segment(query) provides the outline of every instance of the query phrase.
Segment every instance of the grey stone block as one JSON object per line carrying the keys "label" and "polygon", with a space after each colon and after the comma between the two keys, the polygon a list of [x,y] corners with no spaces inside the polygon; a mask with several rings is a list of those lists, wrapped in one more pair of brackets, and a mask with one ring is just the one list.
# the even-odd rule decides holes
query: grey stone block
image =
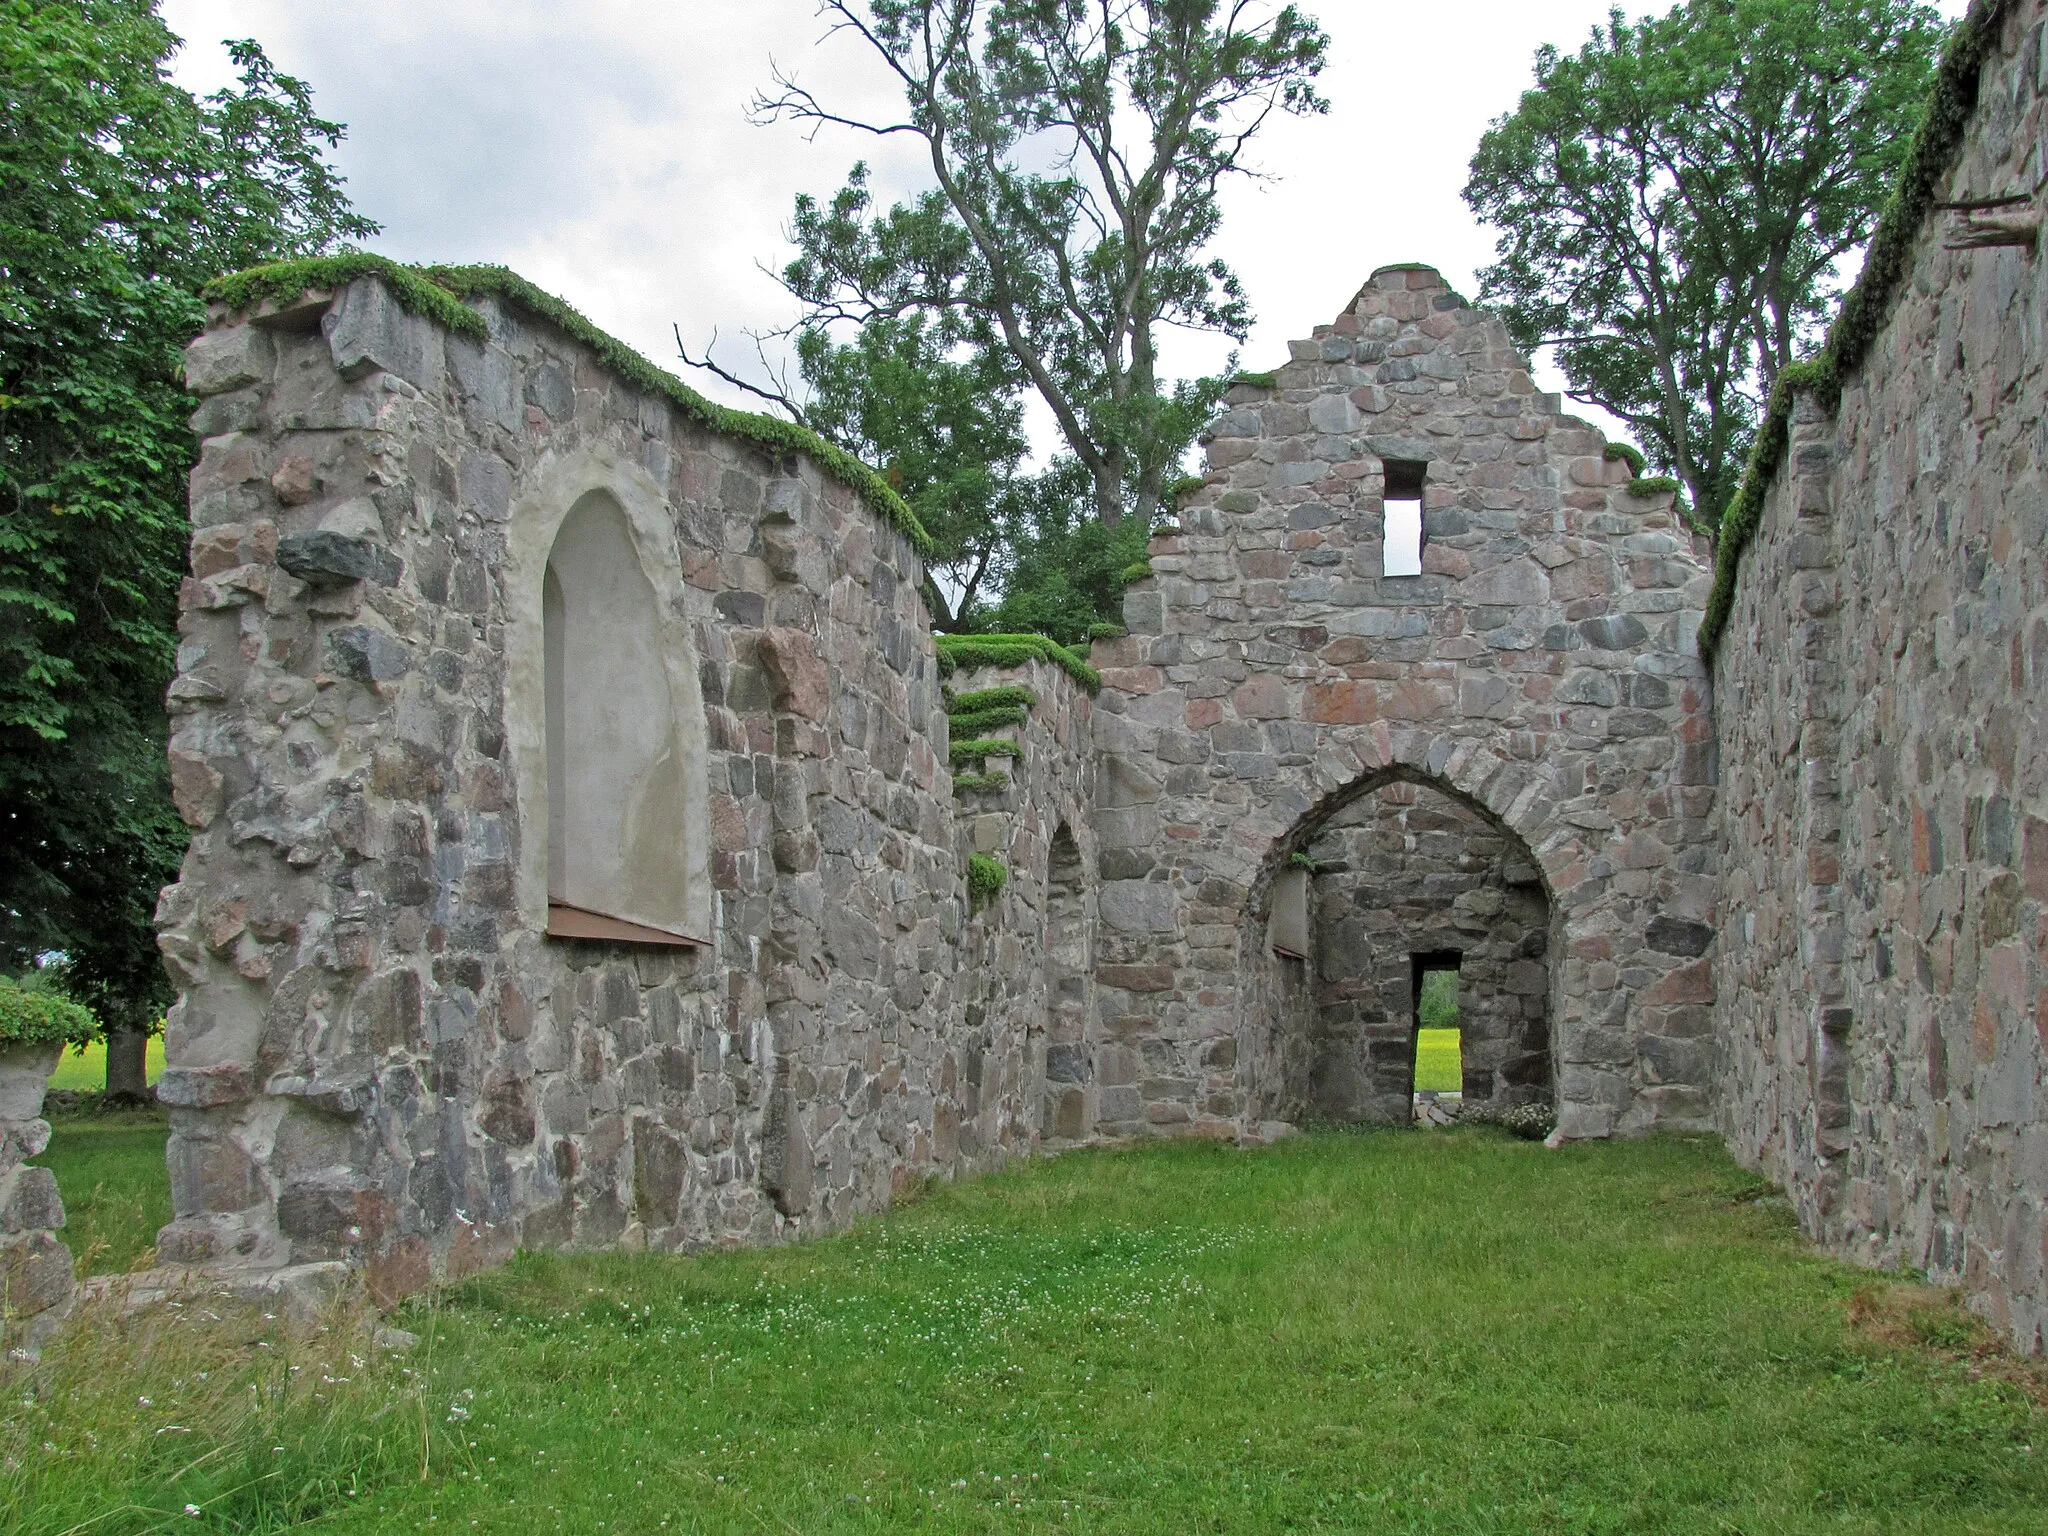
{"label": "grey stone block", "polygon": [[407,313],[387,285],[373,276],[351,281],[321,320],[335,368],[344,379],[355,380],[379,370],[397,375],[424,390],[437,381],[441,363],[441,333],[428,320]]}
{"label": "grey stone block", "polygon": [[411,668],[412,654],[410,648],[383,631],[362,625],[351,625],[334,630],[327,636],[328,667],[340,676],[363,682],[389,681],[404,675]]}
{"label": "grey stone block", "polygon": [[278,564],[290,575],[318,588],[336,587],[367,580],[383,586],[394,586],[403,574],[403,563],[388,548],[365,539],[324,530],[287,536],[278,543]]}

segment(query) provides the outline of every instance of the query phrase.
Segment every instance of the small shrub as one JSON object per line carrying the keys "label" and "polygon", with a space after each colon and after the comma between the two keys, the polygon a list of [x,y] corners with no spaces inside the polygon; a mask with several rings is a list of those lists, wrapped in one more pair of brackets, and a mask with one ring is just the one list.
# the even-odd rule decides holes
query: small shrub
{"label": "small shrub", "polygon": [[1512,1134],[1526,1140],[1544,1140],[1555,1130],[1557,1117],[1554,1107],[1548,1104],[1532,1103],[1514,1107],[1499,1113],[1494,1122]]}
{"label": "small shrub", "polygon": [[972,902],[978,906],[992,899],[1007,884],[1008,872],[1006,866],[998,859],[986,854],[976,853],[969,857],[967,880]]}
{"label": "small shrub", "polygon": [[0,975],[0,1045],[86,1044],[100,1033],[100,1024],[91,1011],[31,977],[26,983]]}

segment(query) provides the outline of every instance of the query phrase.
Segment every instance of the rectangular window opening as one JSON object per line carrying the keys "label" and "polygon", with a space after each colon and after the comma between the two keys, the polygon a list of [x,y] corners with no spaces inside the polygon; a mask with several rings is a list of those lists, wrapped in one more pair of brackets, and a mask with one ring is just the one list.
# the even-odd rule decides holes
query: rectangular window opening
{"label": "rectangular window opening", "polygon": [[1413,1091],[1417,1122],[1442,1123],[1446,1111],[1462,1103],[1462,1037],[1459,1012],[1459,954],[1447,952],[1415,955],[1411,958],[1416,1027]]}
{"label": "rectangular window opening", "polygon": [[1384,577],[1419,576],[1422,572],[1423,516],[1423,487],[1428,465],[1419,461],[1385,460],[1384,469],[1382,552]]}

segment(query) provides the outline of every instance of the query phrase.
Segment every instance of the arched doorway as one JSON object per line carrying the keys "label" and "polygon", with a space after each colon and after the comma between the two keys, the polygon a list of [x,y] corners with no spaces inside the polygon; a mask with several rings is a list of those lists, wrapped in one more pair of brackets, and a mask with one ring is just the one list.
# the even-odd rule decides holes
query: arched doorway
{"label": "arched doorway", "polygon": [[[1240,1083],[1247,1122],[1407,1124],[1413,1118],[1421,978],[1433,970],[1456,970],[1462,1099],[1494,1110],[1557,1101],[1562,1071],[1551,1028],[1559,1010],[1563,916],[1526,841],[1482,803],[1424,770],[1402,765],[1367,774],[1310,809],[1278,844],[1244,910],[1238,951],[1244,979]],[[1288,886],[1298,881],[1306,896],[1306,944],[1275,947],[1274,936],[1290,928]]]}
{"label": "arched doorway", "polygon": [[[1400,1124],[1440,1102],[1496,1111],[1551,1099],[1555,1088],[1549,1028],[1550,904],[1534,862],[1515,834],[1439,789],[1397,780],[1355,800],[1332,816],[1307,846],[1312,875],[1314,986],[1307,1110],[1323,1122]],[[1418,1077],[1418,1038],[1425,1027],[1448,1039],[1456,1072],[1449,1080]],[[1425,993],[1435,993],[1439,1011],[1425,1015]]]}

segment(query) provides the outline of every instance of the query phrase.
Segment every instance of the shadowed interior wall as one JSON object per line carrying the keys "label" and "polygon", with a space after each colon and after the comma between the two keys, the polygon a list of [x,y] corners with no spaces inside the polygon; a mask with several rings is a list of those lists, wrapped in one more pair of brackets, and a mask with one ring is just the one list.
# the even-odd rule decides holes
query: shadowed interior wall
{"label": "shadowed interior wall", "polygon": [[1412,956],[1456,953],[1465,1098],[1497,1109],[1550,1100],[1554,1079],[1548,1030],[1549,912],[1536,865],[1518,841],[1449,796],[1416,784],[1394,782],[1339,812],[1309,846],[1317,868],[1317,1015],[1310,1102],[1318,1119],[1403,1124],[1411,1118],[1415,1028]]}
{"label": "shadowed interior wall", "polygon": [[1089,1029],[1093,983],[1089,936],[1087,880],[1080,850],[1071,830],[1062,825],[1053,837],[1048,864],[1045,949],[1046,1020],[1044,1030],[1045,1107],[1041,1134],[1050,1141],[1072,1142],[1091,1135],[1095,1124],[1094,1053]]}

